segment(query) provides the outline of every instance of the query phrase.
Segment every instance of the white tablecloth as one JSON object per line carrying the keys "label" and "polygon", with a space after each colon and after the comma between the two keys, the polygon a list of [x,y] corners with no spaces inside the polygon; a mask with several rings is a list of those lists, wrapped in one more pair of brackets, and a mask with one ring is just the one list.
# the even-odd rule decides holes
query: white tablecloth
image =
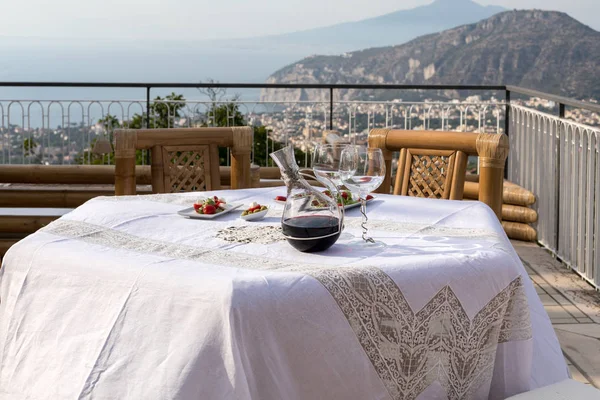
{"label": "white tablecloth", "polygon": [[[300,254],[280,238],[279,228],[281,207],[271,201],[283,188],[220,192],[230,202],[271,204],[270,216],[258,223],[243,222],[236,212],[211,221],[188,220],[175,214],[202,194],[187,194],[94,199],[15,245],[4,258],[0,278],[0,395],[2,399],[387,399],[497,399],[564,380],[568,373],[555,333],[528,276],[491,210],[481,203],[428,200],[394,196],[380,196],[368,206],[372,235],[388,244],[385,249],[358,251],[344,245],[343,239],[324,254]],[[359,211],[348,211],[345,232],[359,236]]]}

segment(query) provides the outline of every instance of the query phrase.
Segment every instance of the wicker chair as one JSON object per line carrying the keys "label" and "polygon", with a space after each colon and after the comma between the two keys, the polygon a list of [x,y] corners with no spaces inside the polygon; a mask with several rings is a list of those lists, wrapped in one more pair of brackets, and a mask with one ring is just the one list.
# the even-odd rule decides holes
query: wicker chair
{"label": "wicker chair", "polygon": [[252,127],[235,127],[231,128],[191,128],[132,130],[115,130],[115,195],[136,195],[135,171],[136,149],[151,149],[152,193],[168,193],[185,191],[220,190],[220,176],[218,147],[229,147],[231,151],[231,188],[235,189],[251,187],[251,171],[250,158],[253,136]]}
{"label": "wicker chair", "polygon": [[393,194],[398,195],[406,195],[418,197],[458,200],[462,200],[463,196],[465,176],[468,156],[463,151],[451,151],[416,149],[401,149]]}
{"label": "wicker chair", "polygon": [[480,166],[479,200],[487,204],[501,219],[504,165],[508,154],[508,137],[503,134],[403,130],[375,129],[369,133],[369,146],[382,148],[387,168],[385,180],[377,192],[390,194],[391,182],[391,171],[393,152],[400,151],[394,194],[445,199],[462,200],[465,180],[467,159],[471,155],[479,156]]}

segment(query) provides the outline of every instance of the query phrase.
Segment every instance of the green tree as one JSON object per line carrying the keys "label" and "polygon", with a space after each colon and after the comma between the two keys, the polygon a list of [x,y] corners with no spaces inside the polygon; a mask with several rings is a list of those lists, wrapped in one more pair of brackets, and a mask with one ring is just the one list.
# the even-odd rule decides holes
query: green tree
{"label": "green tree", "polygon": [[[233,102],[222,104],[215,104],[214,102],[209,111],[209,118],[212,118],[213,125],[221,127],[234,126],[246,126],[246,122],[243,115],[239,110],[239,105]],[[266,166],[269,159],[269,155],[266,148],[268,137],[268,132],[267,127],[261,125],[253,127],[254,133],[254,143],[253,147],[254,157],[254,163],[262,166]],[[227,148],[219,148],[220,165],[225,165],[227,160]],[[271,142],[269,145],[269,153],[278,150],[284,147],[284,144],[277,142]],[[303,151],[296,149],[295,154],[297,161],[304,160],[305,154]]]}
{"label": "green tree", "polygon": [[149,122],[146,114],[142,115],[138,114],[134,115],[131,121],[126,124],[129,129],[137,129],[148,128],[152,129],[173,127],[173,120],[181,116],[180,112],[185,106],[185,100],[184,95],[172,93],[162,98],[158,95],[150,105],[150,117]]}
{"label": "green tree", "polygon": [[[268,128],[261,125],[253,128],[254,132],[254,143],[253,147],[254,159],[254,163],[261,166],[267,166],[270,159],[269,153],[279,150],[285,146],[282,142],[270,141],[267,152]],[[298,162],[303,162],[307,154],[301,150],[295,148],[295,157]]]}
{"label": "green tree", "polygon": [[24,152],[24,156],[27,157],[32,157],[31,163],[36,164],[42,163],[41,162],[41,154],[37,154],[36,151],[38,144],[33,138],[26,138],[23,143]]}
{"label": "green tree", "polygon": [[24,155],[27,157],[36,155],[35,154],[35,149],[36,149],[38,145],[33,138],[26,138],[23,143],[24,151]]}
{"label": "green tree", "polygon": [[213,103],[208,113],[209,122],[212,122],[212,125],[220,127],[235,126],[245,126],[246,122],[243,115],[239,110],[239,106],[233,102],[218,105],[215,103]]}
{"label": "green tree", "polygon": [[[202,126],[206,126],[210,125],[219,127],[238,126],[245,126],[246,122],[242,114],[239,110],[239,106],[233,102],[222,104],[218,104],[213,102],[207,114],[207,120]],[[227,165],[227,157],[228,153],[226,148],[219,147],[219,159],[221,165]]]}
{"label": "green tree", "polygon": [[[98,121],[98,123],[103,125],[105,130],[108,134],[107,137],[112,146],[114,139],[113,133],[114,129],[126,127],[130,129],[139,129],[147,127],[152,129],[172,127],[175,119],[181,117],[181,111],[185,106],[185,99],[183,95],[172,93],[164,97],[157,96],[150,105],[150,118],[149,122],[146,114],[142,115],[136,113],[130,121],[121,122],[116,117],[110,114]],[[93,153],[94,147],[98,138],[92,141],[91,148],[92,152],[84,151],[78,154],[75,158],[76,164],[88,164],[97,165],[104,164],[107,156],[114,160],[114,149],[107,155]],[[141,149],[136,152],[136,164],[142,164],[144,159],[148,159]]]}
{"label": "green tree", "polygon": [[[182,117],[181,111],[185,106],[185,98],[179,94],[172,93],[163,98],[158,95],[150,105],[150,121],[146,115],[135,114],[130,121],[120,121],[114,116],[108,115],[98,121],[104,128],[107,133],[107,137],[111,144],[114,142],[113,131],[118,128],[141,129],[147,127],[151,129],[172,127],[174,119]],[[239,96],[235,96],[230,100],[223,102],[224,90],[207,90],[202,92],[206,94],[211,98],[211,105],[199,126],[215,126],[219,127],[238,126],[246,126],[247,123],[236,102]],[[254,164],[265,166],[268,164],[269,156],[266,147],[269,132],[265,126],[255,126],[254,131]],[[114,161],[114,150],[107,155],[93,153],[94,146],[98,139],[94,139],[91,148],[91,153],[84,151],[78,154],[74,159],[77,164],[94,164],[105,164],[107,156]],[[136,164],[140,165],[150,158],[139,149],[136,153]],[[226,148],[219,148],[220,165],[226,165],[228,153]],[[283,148],[284,144],[272,141],[269,145],[269,153]],[[300,150],[294,150],[297,161],[304,160],[305,153]]]}

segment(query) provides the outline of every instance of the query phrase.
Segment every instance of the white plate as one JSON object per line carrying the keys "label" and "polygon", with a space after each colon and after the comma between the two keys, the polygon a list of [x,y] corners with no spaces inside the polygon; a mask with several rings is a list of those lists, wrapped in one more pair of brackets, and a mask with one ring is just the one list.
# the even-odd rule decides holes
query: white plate
{"label": "white plate", "polygon": [[263,219],[267,214],[269,210],[268,207],[266,210],[260,211],[261,212],[245,215],[247,216],[240,215],[240,218],[246,221],[255,221]]}
{"label": "white plate", "polygon": [[193,207],[188,208],[178,211],[178,215],[189,218],[194,219],[201,219],[208,220],[216,218],[226,214],[232,211],[237,209],[242,206],[242,203],[234,203],[232,204],[226,204],[225,210],[219,213],[213,214],[200,214],[195,211]]}
{"label": "white plate", "polygon": [[277,200],[273,200],[273,202],[277,204],[284,205],[286,204],[286,201]]}

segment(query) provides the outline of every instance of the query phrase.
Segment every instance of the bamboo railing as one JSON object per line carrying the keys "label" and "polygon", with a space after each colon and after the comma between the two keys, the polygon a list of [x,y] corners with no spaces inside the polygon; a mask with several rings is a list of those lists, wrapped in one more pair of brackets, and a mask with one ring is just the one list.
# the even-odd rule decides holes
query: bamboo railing
{"label": "bamboo railing", "polygon": [[[536,202],[535,194],[515,184],[508,181],[504,181],[503,186],[502,224],[509,238],[524,241],[533,241],[537,240],[537,230],[531,225],[537,222],[538,218],[538,213],[530,207]],[[479,176],[475,175],[468,175],[465,184],[465,188],[464,195],[465,199],[478,200],[479,184]]]}

